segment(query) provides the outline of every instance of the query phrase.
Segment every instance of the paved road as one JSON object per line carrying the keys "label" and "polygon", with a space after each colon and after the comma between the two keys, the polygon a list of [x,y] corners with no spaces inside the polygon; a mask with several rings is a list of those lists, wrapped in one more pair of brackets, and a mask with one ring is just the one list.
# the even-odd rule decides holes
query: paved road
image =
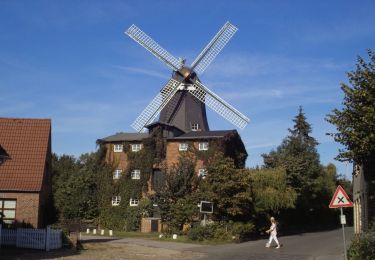
{"label": "paved road", "polygon": [[[305,259],[328,260],[343,259],[343,247],[342,228],[337,230],[312,233],[281,237],[279,239],[283,245],[280,249],[264,247],[266,240],[261,240],[253,241],[237,244],[229,244],[212,246],[160,241],[128,238],[113,240],[106,242],[117,246],[124,244],[159,249],[172,250],[180,252],[186,252],[186,259],[230,259],[234,260],[257,259],[265,260],[272,259],[296,259],[294,260]],[[346,228],[347,245],[348,245],[353,232],[353,228]],[[187,257],[189,253],[193,253],[191,258]],[[83,237],[83,239],[92,239],[89,237]]]}

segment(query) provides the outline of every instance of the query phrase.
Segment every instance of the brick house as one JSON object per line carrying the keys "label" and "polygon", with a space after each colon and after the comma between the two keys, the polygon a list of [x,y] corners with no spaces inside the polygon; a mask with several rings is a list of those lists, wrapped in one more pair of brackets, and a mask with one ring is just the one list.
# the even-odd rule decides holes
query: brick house
{"label": "brick house", "polygon": [[[155,133],[159,133],[158,137],[163,142],[161,154],[163,159],[161,165],[165,165],[168,169],[178,162],[179,157],[192,147],[196,150],[202,153],[208,152],[211,149],[220,150],[226,156],[234,159],[235,165],[240,168],[245,166],[245,161],[247,157],[247,152],[241,138],[236,130],[206,131],[199,131],[192,130],[187,132],[170,124],[157,122],[147,126],[149,133],[120,133],[97,140],[97,142],[100,146],[105,148],[105,158],[106,162],[113,166],[115,170],[112,178],[117,179],[126,174],[122,174],[127,170],[128,162],[128,152],[136,152],[145,148],[143,143],[145,139],[155,135]],[[163,173],[160,168],[160,165],[154,165],[152,174],[150,177],[148,190],[151,194],[155,186],[160,184],[160,182],[163,178]],[[204,178],[207,173],[203,160],[197,159],[195,170],[196,174]],[[129,176],[135,178],[142,172],[132,172]],[[112,205],[117,205],[121,202],[115,199],[115,202],[112,201]],[[242,153],[242,157],[237,155]]]}
{"label": "brick house", "polygon": [[36,228],[43,227],[46,222],[46,214],[51,201],[51,119],[30,119],[8,118],[0,118],[0,143],[3,151],[5,151],[9,159],[0,164],[0,211],[3,216],[3,223],[19,225],[23,223],[31,225]]}

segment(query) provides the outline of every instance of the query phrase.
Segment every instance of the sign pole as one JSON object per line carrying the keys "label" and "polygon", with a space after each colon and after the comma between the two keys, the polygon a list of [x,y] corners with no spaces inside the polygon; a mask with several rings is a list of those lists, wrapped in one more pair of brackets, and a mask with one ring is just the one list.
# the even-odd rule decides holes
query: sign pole
{"label": "sign pole", "polygon": [[[346,249],[346,245],[345,232],[344,225],[345,225],[343,221],[341,221],[343,234],[344,250],[344,259],[347,260]],[[342,219],[344,215],[343,214],[343,208],[341,207],[340,206],[341,218]]]}
{"label": "sign pole", "polygon": [[340,222],[342,225],[343,236],[344,248],[344,259],[347,260],[346,247],[345,231],[344,227],[346,223],[346,219],[344,214],[343,213],[343,207],[353,207],[353,204],[349,197],[343,188],[339,185],[336,190],[331,201],[329,205],[329,208],[340,208],[341,215],[340,216]]}

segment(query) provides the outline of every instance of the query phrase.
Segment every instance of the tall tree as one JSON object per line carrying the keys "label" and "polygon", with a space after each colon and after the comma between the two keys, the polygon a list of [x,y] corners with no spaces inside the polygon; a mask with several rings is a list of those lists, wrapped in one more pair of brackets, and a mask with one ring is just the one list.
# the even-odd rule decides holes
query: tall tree
{"label": "tall tree", "polygon": [[311,187],[315,182],[321,171],[319,156],[316,149],[318,143],[314,138],[310,136],[312,129],[310,124],[308,123],[302,108],[301,106],[297,115],[293,120],[294,124],[293,128],[289,130],[290,135],[283,140],[281,145],[277,147],[276,151],[272,151],[268,154],[263,154],[264,162],[266,168],[284,167],[286,170],[288,182],[297,192],[301,193],[303,189]]}
{"label": "tall tree", "polygon": [[[282,211],[282,215],[285,221],[291,224],[313,223],[320,224],[329,224],[332,219],[328,209],[327,201],[329,201],[331,195],[330,190],[327,186],[332,187],[332,182],[335,182],[335,169],[331,169],[332,167],[326,169],[321,166],[319,156],[317,149],[318,142],[310,135],[312,130],[311,126],[308,122],[301,106],[293,121],[294,125],[292,129],[289,129],[289,135],[283,140],[281,145],[275,150],[263,155],[265,168],[274,168],[281,167],[285,168],[287,177],[288,183],[297,193],[296,209],[287,209]],[[329,183],[323,183],[329,179]]]}
{"label": "tall tree", "polygon": [[365,163],[374,160],[375,154],[375,53],[371,50],[367,51],[370,59],[367,63],[363,58],[358,57],[355,71],[348,72],[349,85],[342,82],[341,88],[344,93],[344,98],[341,109],[335,109],[327,116],[326,120],[336,126],[338,133],[330,133],[334,140],[344,145],[345,149],[340,150],[337,159],[345,161],[345,160],[354,161],[358,163]]}

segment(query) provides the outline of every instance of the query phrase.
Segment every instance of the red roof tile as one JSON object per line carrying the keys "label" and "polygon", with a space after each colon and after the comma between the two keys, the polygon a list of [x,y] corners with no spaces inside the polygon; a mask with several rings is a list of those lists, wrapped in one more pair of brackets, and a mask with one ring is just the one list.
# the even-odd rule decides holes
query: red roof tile
{"label": "red roof tile", "polygon": [[51,127],[51,119],[28,119],[6,118],[0,118],[0,144],[7,152],[11,159],[0,165],[0,190],[13,191],[40,191],[42,186],[47,156],[49,151]]}

